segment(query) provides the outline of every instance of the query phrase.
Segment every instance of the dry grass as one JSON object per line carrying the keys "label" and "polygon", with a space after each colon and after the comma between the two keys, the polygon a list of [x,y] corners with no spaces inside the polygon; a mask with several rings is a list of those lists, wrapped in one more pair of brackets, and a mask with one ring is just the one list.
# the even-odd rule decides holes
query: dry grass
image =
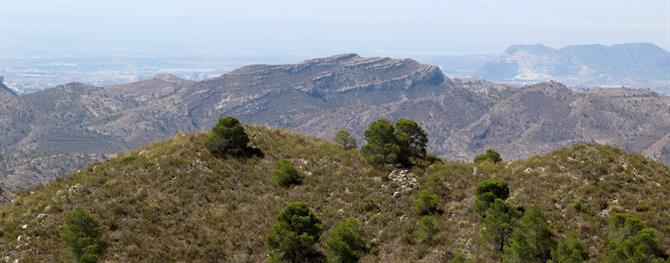
{"label": "dry grass", "polygon": [[[67,261],[69,256],[58,237],[66,213],[77,207],[88,208],[107,230],[103,238],[111,244],[103,258],[110,262],[218,262],[257,262],[266,260],[264,237],[274,222],[276,214],[290,201],[305,201],[322,220],[327,230],[340,220],[352,216],[363,222],[367,237],[372,245],[372,253],[364,258],[364,262],[432,262],[445,260],[453,253],[461,253],[476,261],[490,261],[486,247],[478,242],[479,228],[476,217],[470,212],[475,185],[485,178],[497,178],[506,181],[511,187],[510,202],[516,205],[540,204],[551,221],[552,230],[559,236],[571,230],[577,230],[594,257],[598,257],[604,246],[606,213],[625,211],[638,215],[650,226],[658,230],[663,248],[670,248],[670,204],[670,172],[666,166],[612,147],[596,145],[580,145],[524,160],[494,165],[486,162],[476,166],[469,163],[447,162],[412,170],[422,183],[431,174],[437,174],[448,188],[448,194],[440,199],[440,207],[445,213],[435,216],[440,231],[434,238],[439,241],[429,245],[416,239],[420,218],[410,207],[417,190],[396,199],[391,197],[397,186],[384,178],[389,172],[374,170],[363,162],[357,151],[344,151],[335,144],[281,130],[252,126],[247,128],[253,144],[265,152],[265,158],[244,160],[214,158],[202,145],[203,134],[180,135],[122,155],[110,161],[93,165],[84,170],[19,195],[13,203],[0,208],[0,260],[19,258],[23,261]],[[290,159],[304,176],[303,184],[288,189],[272,185],[271,173],[279,159]]]}

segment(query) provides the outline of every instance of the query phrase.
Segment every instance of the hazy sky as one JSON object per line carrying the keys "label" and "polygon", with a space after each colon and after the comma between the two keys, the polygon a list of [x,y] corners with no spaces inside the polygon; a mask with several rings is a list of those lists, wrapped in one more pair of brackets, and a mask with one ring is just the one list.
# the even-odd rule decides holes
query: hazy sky
{"label": "hazy sky", "polygon": [[652,42],[670,51],[670,0],[658,1],[448,1],[369,1],[361,0],[339,1],[219,1],[208,0],[180,1],[121,0],[117,1],[62,1],[0,0],[0,56],[109,55],[153,55],[202,53],[206,54],[247,56],[272,54],[281,55],[315,56],[346,52],[414,55],[445,54],[500,54],[509,44],[524,43],[542,43],[554,47],[590,43],[611,44],[627,42]]}

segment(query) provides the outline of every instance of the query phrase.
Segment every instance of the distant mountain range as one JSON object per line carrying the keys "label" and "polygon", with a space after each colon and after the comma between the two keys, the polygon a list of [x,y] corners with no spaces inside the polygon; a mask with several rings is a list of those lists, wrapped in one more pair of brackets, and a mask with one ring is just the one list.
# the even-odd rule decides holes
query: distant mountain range
{"label": "distant mountain range", "polygon": [[585,87],[610,86],[624,86],[638,88],[650,88],[670,95],[670,53],[653,44],[647,43],[628,43],[609,46],[599,45],[576,45],[555,49],[541,44],[527,45],[513,45],[508,48],[499,56],[450,56],[427,58],[423,61],[437,63],[448,74],[475,77],[492,81],[520,84],[533,83],[541,81],[558,81],[572,86]]}
{"label": "distant mountain range", "polygon": [[644,154],[670,164],[670,98],[651,91],[617,88],[583,90],[567,87],[559,82],[544,82],[524,87],[485,81],[447,78],[437,66],[423,64],[410,59],[396,59],[345,54],[285,65],[253,65],[240,68],[216,78],[197,82],[183,80],[168,74],[162,74],[150,79],[117,86],[99,87],[78,83],[73,83],[26,95],[16,96],[0,92],[0,182],[10,189],[47,181],[80,168],[87,164],[177,133],[209,129],[221,115],[236,115],[245,123],[255,123],[290,129],[324,138],[331,138],[338,129],[348,129],[360,139],[369,123],[378,118],[413,118],[426,128],[430,136],[429,150],[450,159],[469,159],[488,148],[498,149],[506,159],[515,159],[581,142],[607,143]]}

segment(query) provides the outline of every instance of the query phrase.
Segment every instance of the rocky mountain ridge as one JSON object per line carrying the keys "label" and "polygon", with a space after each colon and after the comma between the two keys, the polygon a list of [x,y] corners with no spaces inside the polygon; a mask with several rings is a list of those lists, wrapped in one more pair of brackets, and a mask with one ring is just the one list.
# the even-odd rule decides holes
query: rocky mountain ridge
{"label": "rocky mountain ridge", "polygon": [[670,98],[651,91],[620,88],[586,90],[571,88],[556,82],[546,82],[523,86],[516,86],[485,81],[448,78],[435,66],[425,65],[411,59],[365,58],[351,53],[284,65],[249,65],[212,79],[192,83],[163,73],[152,79],[116,86],[102,87],[73,83],[18,97],[0,95],[0,133],[0,181],[11,189],[44,182],[120,152],[183,132],[207,129],[222,115],[236,115],[244,122],[286,128],[323,138],[331,138],[338,129],[348,129],[361,140],[364,130],[371,121],[383,117],[393,119],[404,117],[415,119],[428,131],[430,138],[429,150],[449,159],[468,159],[488,148],[495,148],[508,159],[520,158],[581,142],[595,142],[617,145],[670,164]]}

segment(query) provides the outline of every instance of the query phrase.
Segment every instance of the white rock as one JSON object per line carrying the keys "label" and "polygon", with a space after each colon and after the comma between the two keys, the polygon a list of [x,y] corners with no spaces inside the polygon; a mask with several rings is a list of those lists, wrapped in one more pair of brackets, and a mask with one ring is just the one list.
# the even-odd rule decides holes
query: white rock
{"label": "white rock", "polygon": [[24,224],[23,226],[22,224],[22,229],[27,229],[28,228],[28,224]]}

